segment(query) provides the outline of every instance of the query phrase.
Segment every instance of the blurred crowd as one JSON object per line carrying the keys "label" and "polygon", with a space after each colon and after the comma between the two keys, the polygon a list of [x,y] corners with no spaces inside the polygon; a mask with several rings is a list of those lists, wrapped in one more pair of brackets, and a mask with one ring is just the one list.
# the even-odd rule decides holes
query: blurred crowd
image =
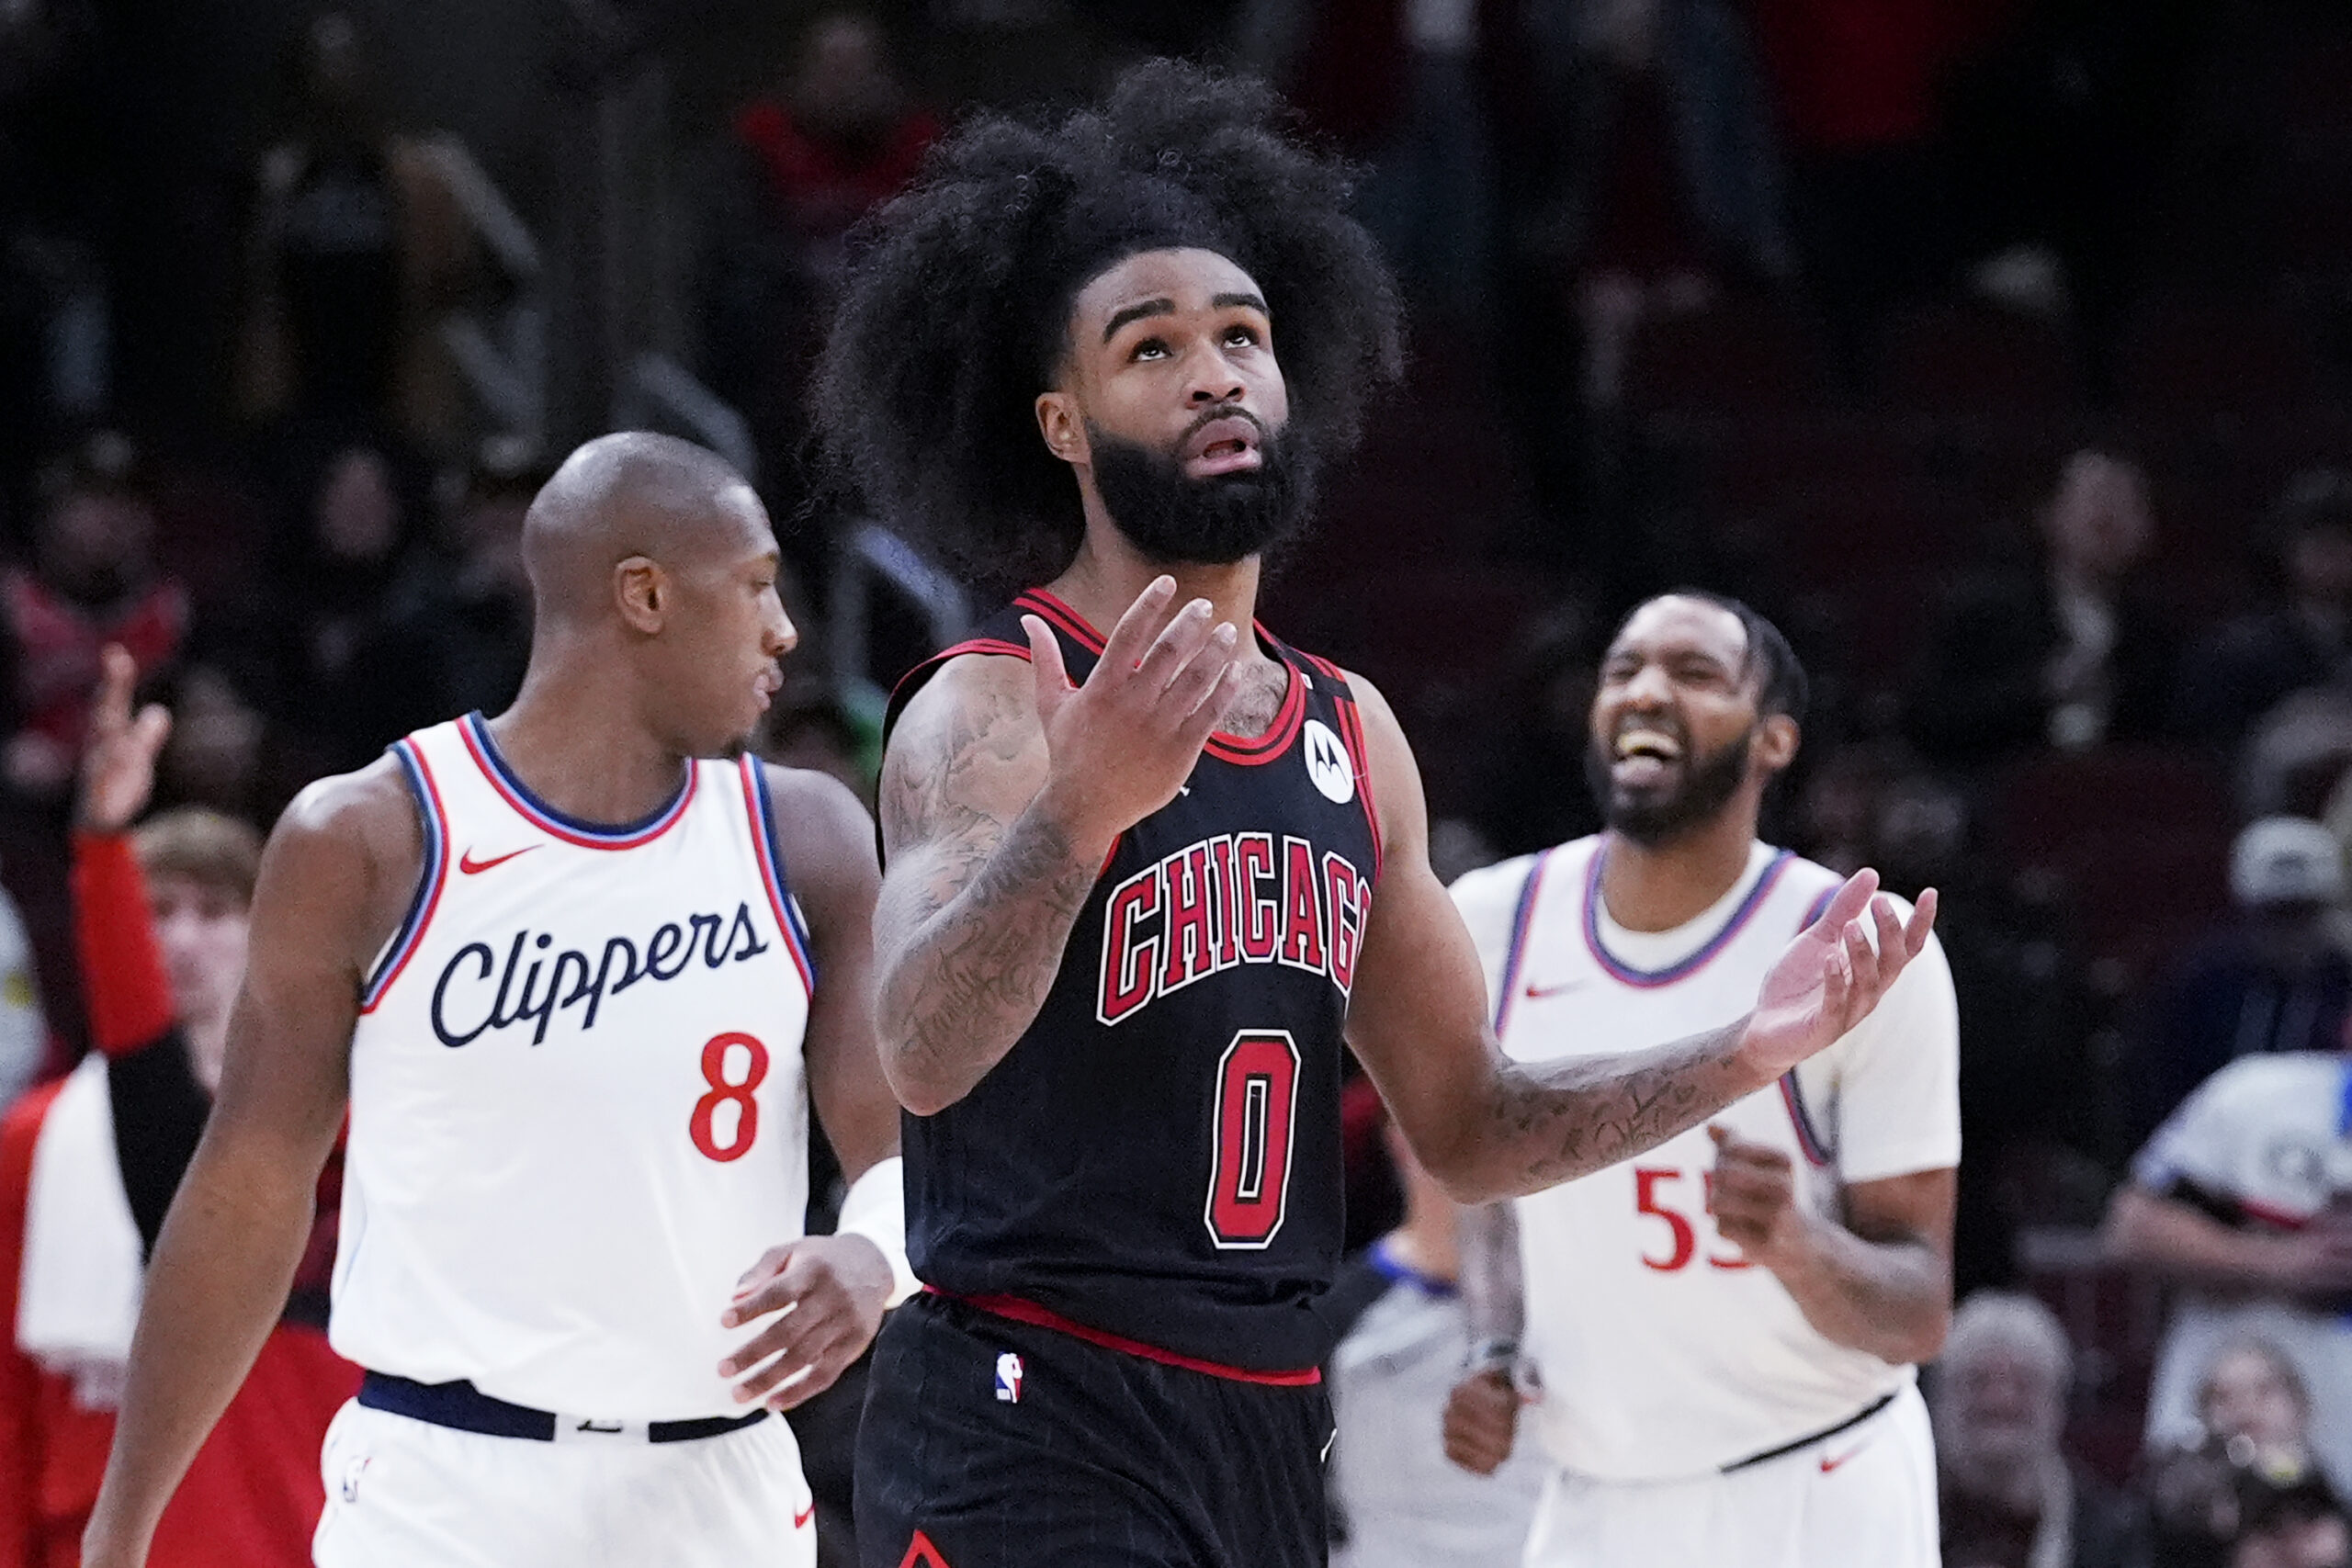
{"label": "blurred crowd", "polygon": [[[1591,830],[1584,722],[1600,636],[1637,595],[1688,580],[1748,597],[1790,630],[1822,700],[1770,829],[1830,866],[1877,865],[1899,891],[1936,884],[1962,1015],[1962,1315],[1933,1387],[1952,1568],[2352,1564],[2352,17],[2313,0],[1216,0],[1185,7],[1043,0],[900,0],[808,12],[767,87],[671,147],[684,213],[674,310],[695,374],[745,418],[790,563],[802,644],[763,748],[869,788],[876,742],[866,689],[924,649],[844,649],[827,633],[832,566],[854,523],[805,483],[806,375],[856,218],[911,177],[928,143],[971,103],[1072,104],[1139,54],[1182,51],[1269,73],[1364,170],[1360,206],[1404,276],[1414,320],[1413,373],[1328,493],[1319,539],[1272,587],[1268,622],[1379,681],[1421,750],[1446,874]],[[99,111],[139,40],[94,0],[0,4],[0,1101],[61,1078],[98,1039],[75,923],[71,819],[103,647],[119,644],[174,721],[154,801],[263,827],[309,779],[361,764],[406,729],[513,696],[530,635],[518,533],[551,452],[470,408],[442,322],[497,290],[447,144],[371,51],[366,14],[288,9],[282,105],[208,236],[235,286],[212,378],[158,377],[143,290],[170,265],[139,209],[141,149]],[[1368,1261],[1362,1333],[1406,1344],[1443,1325],[1450,1220],[1393,1168],[1362,1115],[1351,1227]]]}

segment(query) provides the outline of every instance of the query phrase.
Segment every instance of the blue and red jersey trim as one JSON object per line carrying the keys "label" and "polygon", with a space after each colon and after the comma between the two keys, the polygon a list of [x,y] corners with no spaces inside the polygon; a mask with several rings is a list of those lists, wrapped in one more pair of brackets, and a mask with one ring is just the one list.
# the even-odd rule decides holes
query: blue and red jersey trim
{"label": "blue and red jersey trim", "polygon": [[445,883],[448,863],[448,835],[446,812],[428,762],[413,741],[404,739],[389,749],[401,765],[405,781],[415,798],[424,832],[424,853],[421,878],[401,925],[372,976],[362,985],[360,1013],[373,1012],[416,950],[436,908]]}
{"label": "blue and red jersey trim", "polygon": [[1592,854],[1586,877],[1582,925],[1585,942],[1595,961],[1612,977],[1628,986],[1647,989],[1672,984],[1694,975],[1720,953],[1744,929],[1795,858],[1792,851],[1781,850],[1719,931],[1695,952],[1673,964],[1658,971],[1644,971],[1622,963],[1608,953],[1600,936],[1600,882],[1606,853],[1605,844]]}
{"label": "blue and red jersey trim", "polygon": [[478,710],[458,721],[458,732],[478,767],[505,802],[533,825],[560,840],[578,847],[613,851],[637,848],[661,836],[684,818],[698,786],[699,766],[694,760],[687,760],[684,779],[673,798],[650,816],[634,823],[619,825],[594,823],[565,814],[537,797],[518,777],[499,752]]}
{"label": "blue and red jersey trim", "polygon": [[[1779,1080],[1779,1089],[1801,1147],[1809,1163],[1815,1168],[1825,1168],[1833,1161],[1826,1141],[1820,1137],[1812,1120],[1796,1071],[1792,1068]],[[1799,926],[1800,932],[1810,928],[1821,918],[1839,889],[1835,884],[1825,890],[1812,902]]]}
{"label": "blue and red jersey trim", "polygon": [[804,985],[813,998],[815,987],[813,945],[797,905],[790,896],[783,853],[774,828],[774,807],[763,765],[755,757],[746,756],[739,763],[745,782],[745,798],[763,879],[770,905]]}
{"label": "blue and red jersey trim", "polygon": [[1532,917],[1554,849],[1548,848],[1536,854],[1522,885],[1515,908],[1494,1017],[1494,1032],[1498,1042],[1503,1038],[1520,987]]}

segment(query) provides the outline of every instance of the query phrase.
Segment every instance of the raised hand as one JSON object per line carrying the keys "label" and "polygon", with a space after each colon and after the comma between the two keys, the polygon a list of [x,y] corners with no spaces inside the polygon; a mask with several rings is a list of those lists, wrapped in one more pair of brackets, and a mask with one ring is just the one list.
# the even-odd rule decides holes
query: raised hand
{"label": "raised hand", "polygon": [[1165,806],[1186,782],[1227,703],[1235,675],[1238,633],[1230,623],[1213,623],[1209,601],[1196,599],[1170,613],[1177,585],[1165,575],[1148,587],[1120,619],[1085,685],[1072,688],[1055,636],[1037,616],[1023,617],[1031,646],[1037,716],[1047,743],[1049,770],[1045,793],[1066,820],[1094,837],[1116,835]]}
{"label": "raised hand", "polygon": [[733,1396],[741,1404],[763,1399],[771,1410],[789,1410],[831,1386],[872,1341],[892,1287],[891,1268],[877,1247],[864,1235],[813,1235],[772,1249],[740,1280],[735,1300],[720,1320],[725,1327],[739,1327],[775,1314],[774,1321],[720,1365],[720,1375],[739,1379]]}
{"label": "raised hand", "polygon": [[[1921,894],[1908,921],[1900,920],[1891,901],[1877,897],[1878,876],[1866,867],[1846,882],[1819,918],[1792,942],[1766,976],[1741,1045],[1742,1055],[1768,1076],[1777,1077],[1841,1037],[1868,1015],[1909,962],[1924,948],[1933,923],[1939,896],[1930,888]],[[1876,938],[1861,923],[1866,911]]]}
{"label": "raised hand", "polygon": [[101,680],[93,702],[80,778],[76,821],[85,830],[105,834],[122,832],[143,812],[153,794],[156,761],[171,729],[171,714],[160,705],[150,705],[133,715],[131,702],[138,677],[135,661],[124,647],[109,644],[101,652]]}

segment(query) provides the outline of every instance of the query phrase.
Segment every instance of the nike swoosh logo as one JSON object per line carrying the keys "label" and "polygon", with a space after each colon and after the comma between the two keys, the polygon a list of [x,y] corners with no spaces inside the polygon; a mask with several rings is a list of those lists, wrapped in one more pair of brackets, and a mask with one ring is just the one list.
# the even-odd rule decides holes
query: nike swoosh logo
{"label": "nike swoosh logo", "polygon": [[796,1512],[794,1519],[794,1529],[797,1529],[806,1527],[813,1517],[815,1506],[812,1499],[808,1507]]}
{"label": "nike swoosh logo", "polygon": [[469,851],[462,854],[458,868],[461,874],[469,875],[479,874],[541,846],[530,845],[487,860],[476,861]]}
{"label": "nike swoosh logo", "polygon": [[1845,1465],[1870,1445],[1866,1443],[1833,1460],[1826,1453],[1819,1458],[1819,1470],[1822,1474],[1831,1473]]}
{"label": "nike swoosh logo", "polygon": [[1579,977],[1547,987],[1539,987],[1532,982],[1526,987],[1524,994],[1528,999],[1542,999],[1580,987],[1589,983],[1589,979]]}

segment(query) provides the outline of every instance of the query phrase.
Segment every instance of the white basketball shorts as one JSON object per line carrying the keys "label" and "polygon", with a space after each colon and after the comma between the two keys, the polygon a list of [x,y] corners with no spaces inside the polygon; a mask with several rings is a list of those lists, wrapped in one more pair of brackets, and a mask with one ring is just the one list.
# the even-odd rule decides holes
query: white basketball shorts
{"label": "white basketball shorts", "polygon": [[1604,1482],[1555,1471],[1538,1506],[1523,1562],[1531,1568],[1939,1568],[1936,1463],[1928,1414],[1917,1387],[1906,1385],[1886,1407],[1854,1427],[1764,1462],[1723,1474],[1654,1483]]}
{"label": "white basketball shorts", "polygon": [[330,1426],[321,1459],[327,1502],[312,1544],[317,1568],[744,1568],[748,1564],[813,1568],[816,1551],[812,1505],[790,1426],[775,1416],[736,1431],[696,1440],[653,1444],[638,1435],[550,1442],[479,1435],[354,1404],[346,1404]]}

